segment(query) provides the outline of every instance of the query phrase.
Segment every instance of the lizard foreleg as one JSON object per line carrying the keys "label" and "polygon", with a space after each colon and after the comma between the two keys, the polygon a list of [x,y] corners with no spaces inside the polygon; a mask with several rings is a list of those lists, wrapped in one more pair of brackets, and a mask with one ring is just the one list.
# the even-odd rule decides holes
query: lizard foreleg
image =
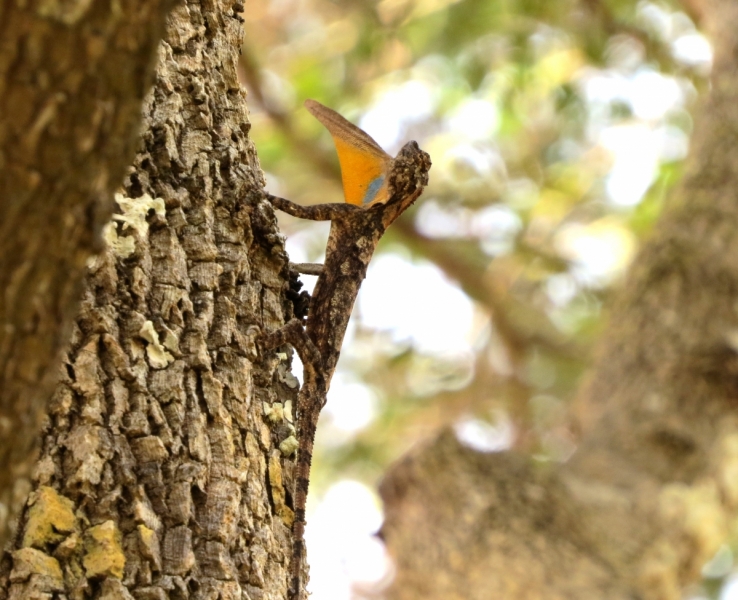
{"label": "lizard foreleg", "polygon": [[268,194],[265,196],[273,206],[286,213],[298,218],[317,221],[328,221],[336,219],[345,218],[362,211],[361,207],[348,204],[330,203],[305,206],[294,203],[286,199]]}

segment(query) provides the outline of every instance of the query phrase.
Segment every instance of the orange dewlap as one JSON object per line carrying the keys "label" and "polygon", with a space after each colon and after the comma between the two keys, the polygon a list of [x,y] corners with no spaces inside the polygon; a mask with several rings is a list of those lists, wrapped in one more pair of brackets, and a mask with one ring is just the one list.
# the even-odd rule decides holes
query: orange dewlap
{"label": "orange dewlap", "polygon": [[[343,188],[346,202],[355,205],[367,205],[377,202],[385,202],[388,198],[388,192],[386,178],[387,162],[337,137],[333,136],[341,168]],[[370,191],[370,186],[380,177],[384,179],[378,189]],[[376,182],[373,188],[377,187]]]}
{"label": "orange dewlap", "polygon": [[335,111],[313,100],[305,100],[305,106],[328,130],[332,136],[336,147],[342,174],[342,180],[346,202],[360,206],[366,206],[379,202],[386,202],[389,196],[386,178],[392,159],[368,134],[347,120]]}

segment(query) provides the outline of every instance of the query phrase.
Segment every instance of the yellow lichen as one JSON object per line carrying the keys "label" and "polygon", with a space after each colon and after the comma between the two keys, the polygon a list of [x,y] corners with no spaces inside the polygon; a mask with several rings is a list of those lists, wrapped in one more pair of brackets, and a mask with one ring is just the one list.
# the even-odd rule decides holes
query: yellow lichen
{"label": "yellow lichen", "polygon": [[74,530],[76,519],[74,513],[74,505],[72,501],[61,495],[54,488],[43,486],[32,494],[22,543],[23,547],[43,547],[51,543],[58,543]]}
{"label": "yellow lichen", "polygon": [[125,557],[122,547],[122,536],[114,522],[110,520],[91,528],[86,532],[83,561],[87,577],[113,577],[122,579],[125,565]]}

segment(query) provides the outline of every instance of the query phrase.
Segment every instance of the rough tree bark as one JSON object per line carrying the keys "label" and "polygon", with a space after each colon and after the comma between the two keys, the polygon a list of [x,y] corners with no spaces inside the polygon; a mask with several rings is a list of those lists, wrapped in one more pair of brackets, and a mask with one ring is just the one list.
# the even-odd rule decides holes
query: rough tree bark
{"label": "rough tree bark", "polygon": [[729,0],[705,3],[705,16],[713,19],[716,54],[711,92],[698,118],[686,175],[652,236],[638,256],[615,308],[599,359],[575,406],[583,435],[578,451],[565,465],[544,466],[513,454],[482,455],[462,447],[450,433],[399,461],[382,484],[387,517],[382,531],[399,570],[391,595],[395,599],[618,599],[676,600],[685,586],[699,578],[701,567],[735,529],[738,506],[738,172],[735,132],[738,128],[737,5]]}
{"label": "rough tree bark", "polygon": [[283,598],[286,592],[292,516],[286,490],[291,480],[293,446],[282,443],[293,434],[289,405],[296,395],[297,380],[289,374],[285,353],[262,360],[254,343],[259,329],[275,329],[292,316],[285,251],[271,206],[263,200],[263,178],[251,143],[244,94],[236,77],[236,60],[242,37],[241,3],[225,0],[202,3],[192,0],[172,12],[160,50],[155,87],[147,97],[142,145],[118,201],[116,225],[105,228],[107,247],[91,264],[80,311],[43,429],[41,455],[33,471],[33,491],[24,507],[13,544],[0,561],[0,599],[56,598],[121,600]]}
{"label": "rough tree bark", "polygon": [[0,291],[0,483],[0,548],[6,543],[13,518],[29,489],[28,479],[34,458],[30,451],[38,437],[43,412],[56,376],[60,352],[66,347],[79,296],[84,267],[113,208],[112,190],[119,185],[135,149],[142,97],[150,84],[155,50],[171,0],[123,0],[108,2],[45,0],[33,2],[19,1],[0,2]]}

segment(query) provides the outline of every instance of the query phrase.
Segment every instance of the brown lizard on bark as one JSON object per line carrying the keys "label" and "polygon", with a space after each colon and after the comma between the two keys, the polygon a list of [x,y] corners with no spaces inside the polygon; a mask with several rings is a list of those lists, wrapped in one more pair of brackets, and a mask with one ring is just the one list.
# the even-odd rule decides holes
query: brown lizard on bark
{"label": "brown lizard on bark", "polygon": [[260,345],[264,351],[289,343],[295,348],[303,364],[303,383],[297,399],[297,421],[298,451],[295,473],[293,551],[290,568],[289,597],[293,600],[301,600],[305,549],[304,540],[305,512],[314,439],[320,411],[325,404],[329,387],[338,360],[343,339],[355,300],[378,242],[386,230],[420,195],[427,184],[431,159],[414,141],[408,142],[393,159],[368,135],[332,110],[309,99],[305,105],[328,129],[333,136],[339,156],[347,204],[327,204],[304,206],[267,194],[267,198],[275,208],[299,218],[320,221],[331,220],[331,225],[324,264],[321,269],[313,265],[294,265],[298,271],[311,274],[319,273],[309,306],[307,322],[304,328],[301,320],[293,319],[280,329],[263,336]]}

